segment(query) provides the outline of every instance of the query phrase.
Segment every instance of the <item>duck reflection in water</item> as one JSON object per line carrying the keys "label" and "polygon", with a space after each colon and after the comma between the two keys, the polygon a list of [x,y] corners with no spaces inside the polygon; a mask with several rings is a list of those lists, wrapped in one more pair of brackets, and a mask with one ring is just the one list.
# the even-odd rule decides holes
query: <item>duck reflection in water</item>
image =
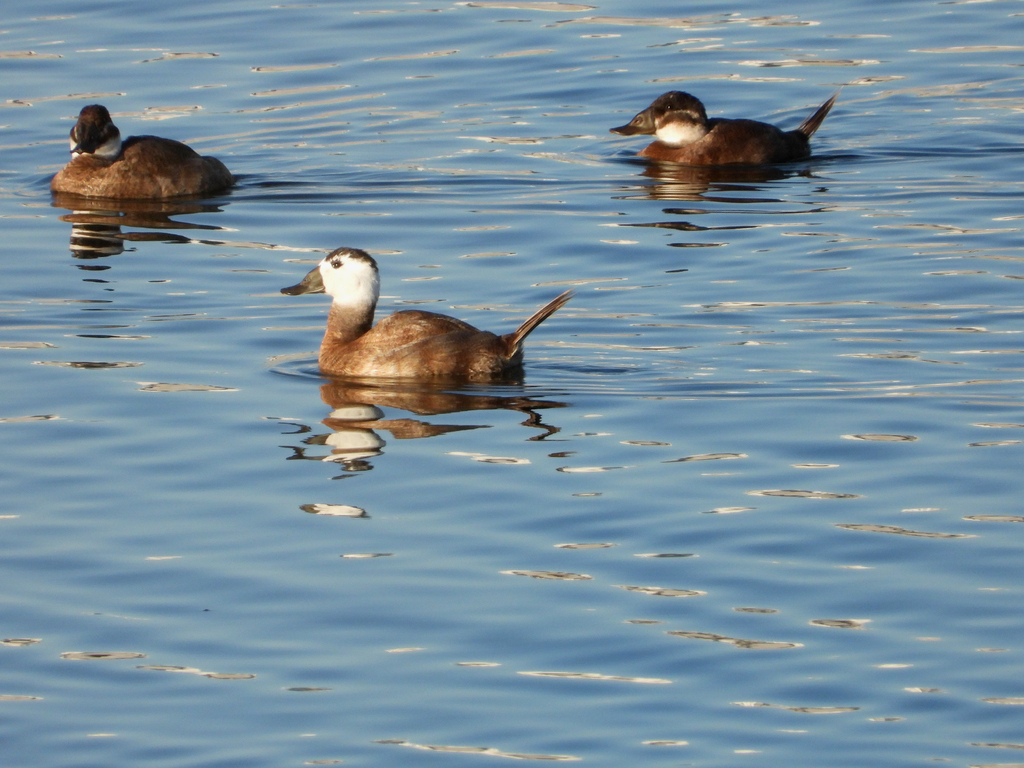
{"label": "duck reflection in water", "polygon": [[739,204],[762,204],[784,202],[770,189],[777,182],[796,177],[813,177],[813,170],[806,168],[771,166],[692,166],[669,163],[642,163],[643,167],[639,175],[650,181],[624,187],[613,199],[659,200],[721,203],[730,205]]}
{"label": "duck reflection in water", "polygon": [[[568,403],[527,396],[515,385],[502,385],[501,390],[520,390],[515,394],[476,393],[450,390],[450,386],[437,382],[395,380],[367,382],[331,380],[320,387],[321,398],[332,410],[321,423],[330,429],[328,433],[312,435],[302,440],[303,446],[289,446],[294,452],[288,460],[314,460],[338,463],[349,473],[373,469],[367,459],[381,455],[387,442],[377,434],[377,430],[387,431],[395,440],[434,437],[467,430],[486,428],[492,424],[446,424],[411,418],[386,418],[382,408],[392,408],[423,416],[432,416],[470,411],[507,410],[519,411],[528,417],[521,425],[540,431],[527,439],[540,442],[559,432],[561,428],[542,421],[540,411],[567,407]],[[311,455],[311,446],[323,446],[331,449],[327,455]],[[314,429],[306,425],[298,425],[293,434],[309,434]]]}
{"label": "duck reflection in water", "polygon": [[[223,212],[223,205],[193,201],[171,200],[102,200],[85,198],[77,195],[54,194],[51,205],[69,212],[59,216],[59,220],[72,224],[69,247],[76,259],[90,260],[121,254],[125,249],[124,242],[191,242],[194,238],[172,230],[215,232],[223,231],[220,226],[176,220],[176,216]],[[122,227],[131,227],[146,231],[125,231]]]}

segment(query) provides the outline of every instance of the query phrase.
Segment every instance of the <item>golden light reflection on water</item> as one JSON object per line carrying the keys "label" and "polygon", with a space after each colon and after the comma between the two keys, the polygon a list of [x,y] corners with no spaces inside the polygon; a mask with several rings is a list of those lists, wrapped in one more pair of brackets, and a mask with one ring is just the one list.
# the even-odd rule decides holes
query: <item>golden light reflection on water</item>
{"label": "golden light reflection on water", "polygon": [[711,641],[730,645],[743,649],[766,650],[778,650],[798,648],[802,648],[804,644],[787,642],[737,638],[726,636],[708,632],[675,630],[666,632],[669,636]]}
{"label": "golden light reflection on water", "polygon": [[972,742],[971,746],[994,748],[1013,749],[1024,749],[1024,744],[990,742],[986,743],[980,742]]}
{"label": "golden light reflection on water", "polygon": [[546,580],[571,581],[581,581],[592,580],[593,577],[586,574],[582,574],[567,572],[532,570],[507,570],[500,573],[507,575],[525,576],[537,579]]}
{"label": "golden light reflection on water", "polygon": [[689,17],[661,17],[657,18],[637,17],[594,16],[560,21],[555,23],[564,25],[577,24],[590,24],[614,26],[629,26],[695,29],[699,29],[728,24],[737,24],[753,26],[812,26],[819,23],[815,21],[802,21],[789,16],[744,17],[739,14],[730,13],[713,15]]}
{"label": "golden light reflection on water", "polygon": [[159,671],[184,674],[191,674],[212,679],[221,680],[248,680],[257,678],[255,674],[243,673],[230,673],[208,672],[192,667],[169,665],[149,665],[135,667],[140,670]]}
{"label": "golden light reflection on water", "polygon": [[962,534],[918,531],[890,525],[866,524],[836,524],[836,527],[848,530],[883,533],[914,537],[938,539],[955,539],[976,538],[974,534]]}
{"label": "golden light reflection on water", "polygon": [[633,557],[648,558],[683,558],[698,557],[698,555],[691,553],[635,553]]}
{"label": "golden light reflection on water", "polygon": [[755,708],[775,708],[803,714],[844,714],[859,711],[861,707],[846,707],[828,706],[824,707],[804,706],[794,706],[763,702],[731,702],[737,706]]}
{"label": "golden light reflection on water", "polygon": [[747,491],[746,495],[757,496],[784,497],[789,498],[822,499],[857,499],[863,497],[857,494],[841,493],[807,490],[772,490],[767,490]]}
{"label": "golden light reflection on water", "polygon": [[662,462],[663,463],[679,463],[705,461],[726,460],[730,460],[748,458],[748,455],[744,453],[709,453],[707,454],[699,454]]}
{"label": "golden light reflection on water", "polygon": [[457,2],[456,4],[472,8],[487,8],[542,11],[543,12],[582,12],[590,10],[596,10],[596,6],[553,1],[509,0],[470,0]]}
{"label": "golden light reflection on water", "polygon": [[352,553],[340,555],[342,559],[373,559],[393,556],[393,553]]}
{"label": "golden light reflection on water", "polygon": [[82,661],[109,660],[121,660],[145,658],[146,654],[133,652],[65,652],[60,655],[62,659]]}
{"label": "golden light reflection on water", "polygon": [[840,436],[844,439],[874,442],[913,442],[919,439],[917,436],[910,435],[890,434],[850,434]]}
{"label": "golden light reflection on water", "polygon": [[559,671],[522,671],[517,674],[533,677],[546,677],[577,680],[587,680],[600,681],[623,682],[659,685],[673,682],[667,679],[634,677],[611,675],[596,673],[568,672]]}
{"label": "golden light reflection on water", "polygon": [[867,629],[866,625],[872,621],[869,619],[816,619],[809,622],[812,625],[833,628],[857,630]]}
{"label": "golden light reflection on water", "polygon": [[191,383],[157,382],[136,382],[139,386],[138,391],[146,392],[167,393],[198,392],[209,392],[213,393],[228,392],[238,392],[237,388],[214,385]]}
{"label": "golden light reflection on water", "polygon": [[218,57],[220,54],[212,52],[166,52],[160,56],[143,60],[136,62],[141,64],[186,59],[206,59]]}
{"label": "golden light reflection on water", "polygon": [[707,593],[703,591],[684,589],[647,586],[613,585],[619,588],[631,592],[660,597],[693,597],[706,595]]}
{"label": "golden light reflection on water", "polygon": [[267,66],[255,66],[250,69],[255,72],[278,73],[288,72],[307,71],[338,67],[339,63],[324,63],[322,64],[303,64],[289,65]]}
{"label": "golden light reflection on water", "polygon": [[384,740],[377,740],[373,743],[402,746],[420,750],[445,753],[470,754],[525,760],[558,761],[577,761],[582,758],[569,755],[517,753],[503,751],[495,748],[446,745],[438,745],[420,744],[400,739],[388,739]]}
{"label": "golden light reflection on water", "polygon": [[530,460],[522,458],[490,456],[485,454],[461,452],[448,452],[448,455],[457,456],[464,456],[478,462],[491,464],[514,465],[527,465],[531,463]]}

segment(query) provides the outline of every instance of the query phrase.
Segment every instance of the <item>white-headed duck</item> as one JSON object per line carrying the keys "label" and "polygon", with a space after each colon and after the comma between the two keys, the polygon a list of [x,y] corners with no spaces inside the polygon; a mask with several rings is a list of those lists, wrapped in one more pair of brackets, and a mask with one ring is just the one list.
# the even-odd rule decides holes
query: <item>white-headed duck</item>
{"label": "white-headed duck", "polygon": [[399,311],[373,325],[374,312],[379,296],[379,272],[375,259],[360,249],[340,248],[327,255],[299,284],[280,290],[287,295],[325,292],[333,297],[324,338],[319,349],[319,366],[322,373],[335,376],[364,377],[494,379],[519,371],[523,357],[523,342],[530,333],[571,298],[572,290],[562,293],[533,314],[514,331],[500,336],[477,328],[453,317],[420,310]]}

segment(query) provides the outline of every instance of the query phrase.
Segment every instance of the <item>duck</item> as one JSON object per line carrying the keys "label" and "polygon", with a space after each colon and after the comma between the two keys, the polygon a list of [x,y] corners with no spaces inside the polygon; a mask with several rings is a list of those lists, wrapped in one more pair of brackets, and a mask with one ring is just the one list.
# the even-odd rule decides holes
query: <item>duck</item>
{"label": "duck", "polygon": [[569,301],[574,291],[564,291],[535,312],[514,331],[501,335],[482,330],[454,317],[421,310],[408,310],[396,312],[373,325],[380,284],[379,269],[374,259],[362,249],[343,247],[331,252],[297,284],[280,290],[287,295],[326,293],[333,298],[318,358],[320,372],[329,376],[361,378],[450,379],[493,380],[512,375],[521,370],[524,341],[533,330]]}
{"label": "duck", "polygon": [[129,137],[123,140],[107,109],[99,103],[83,107],[70,134],[71,161],[52,178],[50,186],[52,192],[118,199],[156,199],[208,195],[223,191],[235,183],[235,178],[221,161],[213,157],[200,155],[183,143],[170,139],[146,135]]}
{"label": "duck", "polygon": [[654,135],[657,139],[639,152],[640,156],[653,160],[700,166],[737,165],[758,165],[790,162],[808,157],[811,153],[809,141],[827,116],[840,93],[835,93],[794,130],[784,131],[770,124],[746,119],[708,118],[703,103],[691,94],[680,91],[671,91],[661,95],[625,125],[610,129],[612,133],[623,135]]}

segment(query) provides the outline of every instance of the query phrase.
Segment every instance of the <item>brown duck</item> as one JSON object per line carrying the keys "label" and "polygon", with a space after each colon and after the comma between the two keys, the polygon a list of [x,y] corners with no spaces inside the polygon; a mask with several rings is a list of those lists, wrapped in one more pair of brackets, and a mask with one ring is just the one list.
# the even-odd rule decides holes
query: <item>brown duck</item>
{"label": "brown duck", "polygon": [[333,297],[324,337],[319,350],[319,367],[323,374],[350,377],[376,377],[494,379],[514,373],[522,367],[523,342],[530,333],[571,298],[572,290],[562,293],[533,314],[514,331],[500,336],[477,328],[453,317],[419,310],[399,311],[373,325],[374,312],[379,295],[379,272],[375,260],[363,250],[340,248],[327,255],[299,284],[280,290],[286,295],[325,292]]}
{"label": "brown duck", "polygon": [[784,131],[770,124],[746,119],[708,118],[704,106],[696,97],[682,91],[672,91],[662,95],[625,125],[610,129],[613,133],[624,135],[653,135],[658,139],[640,151],[639,155],[652,160],[704,166],[741,164],[752,165],[780,163],[803,159],[811,155],[809,140],[825,119],[838,96],[838,92],[832,96],[794,130]]}
{"label": "brown duck", "polygon": [[94,197],[125,199],[153,199],[209,195],[225,190],[234,184],[234,178],[222,162],[213,157],[201,156],[186,145],[175,140],[146,135],[129,137],[122,142],[119,130],[113,123],[107,109],[101,105],[90,105],[83,108],[70,134],[72,160],[51,179],[51,191]]}

